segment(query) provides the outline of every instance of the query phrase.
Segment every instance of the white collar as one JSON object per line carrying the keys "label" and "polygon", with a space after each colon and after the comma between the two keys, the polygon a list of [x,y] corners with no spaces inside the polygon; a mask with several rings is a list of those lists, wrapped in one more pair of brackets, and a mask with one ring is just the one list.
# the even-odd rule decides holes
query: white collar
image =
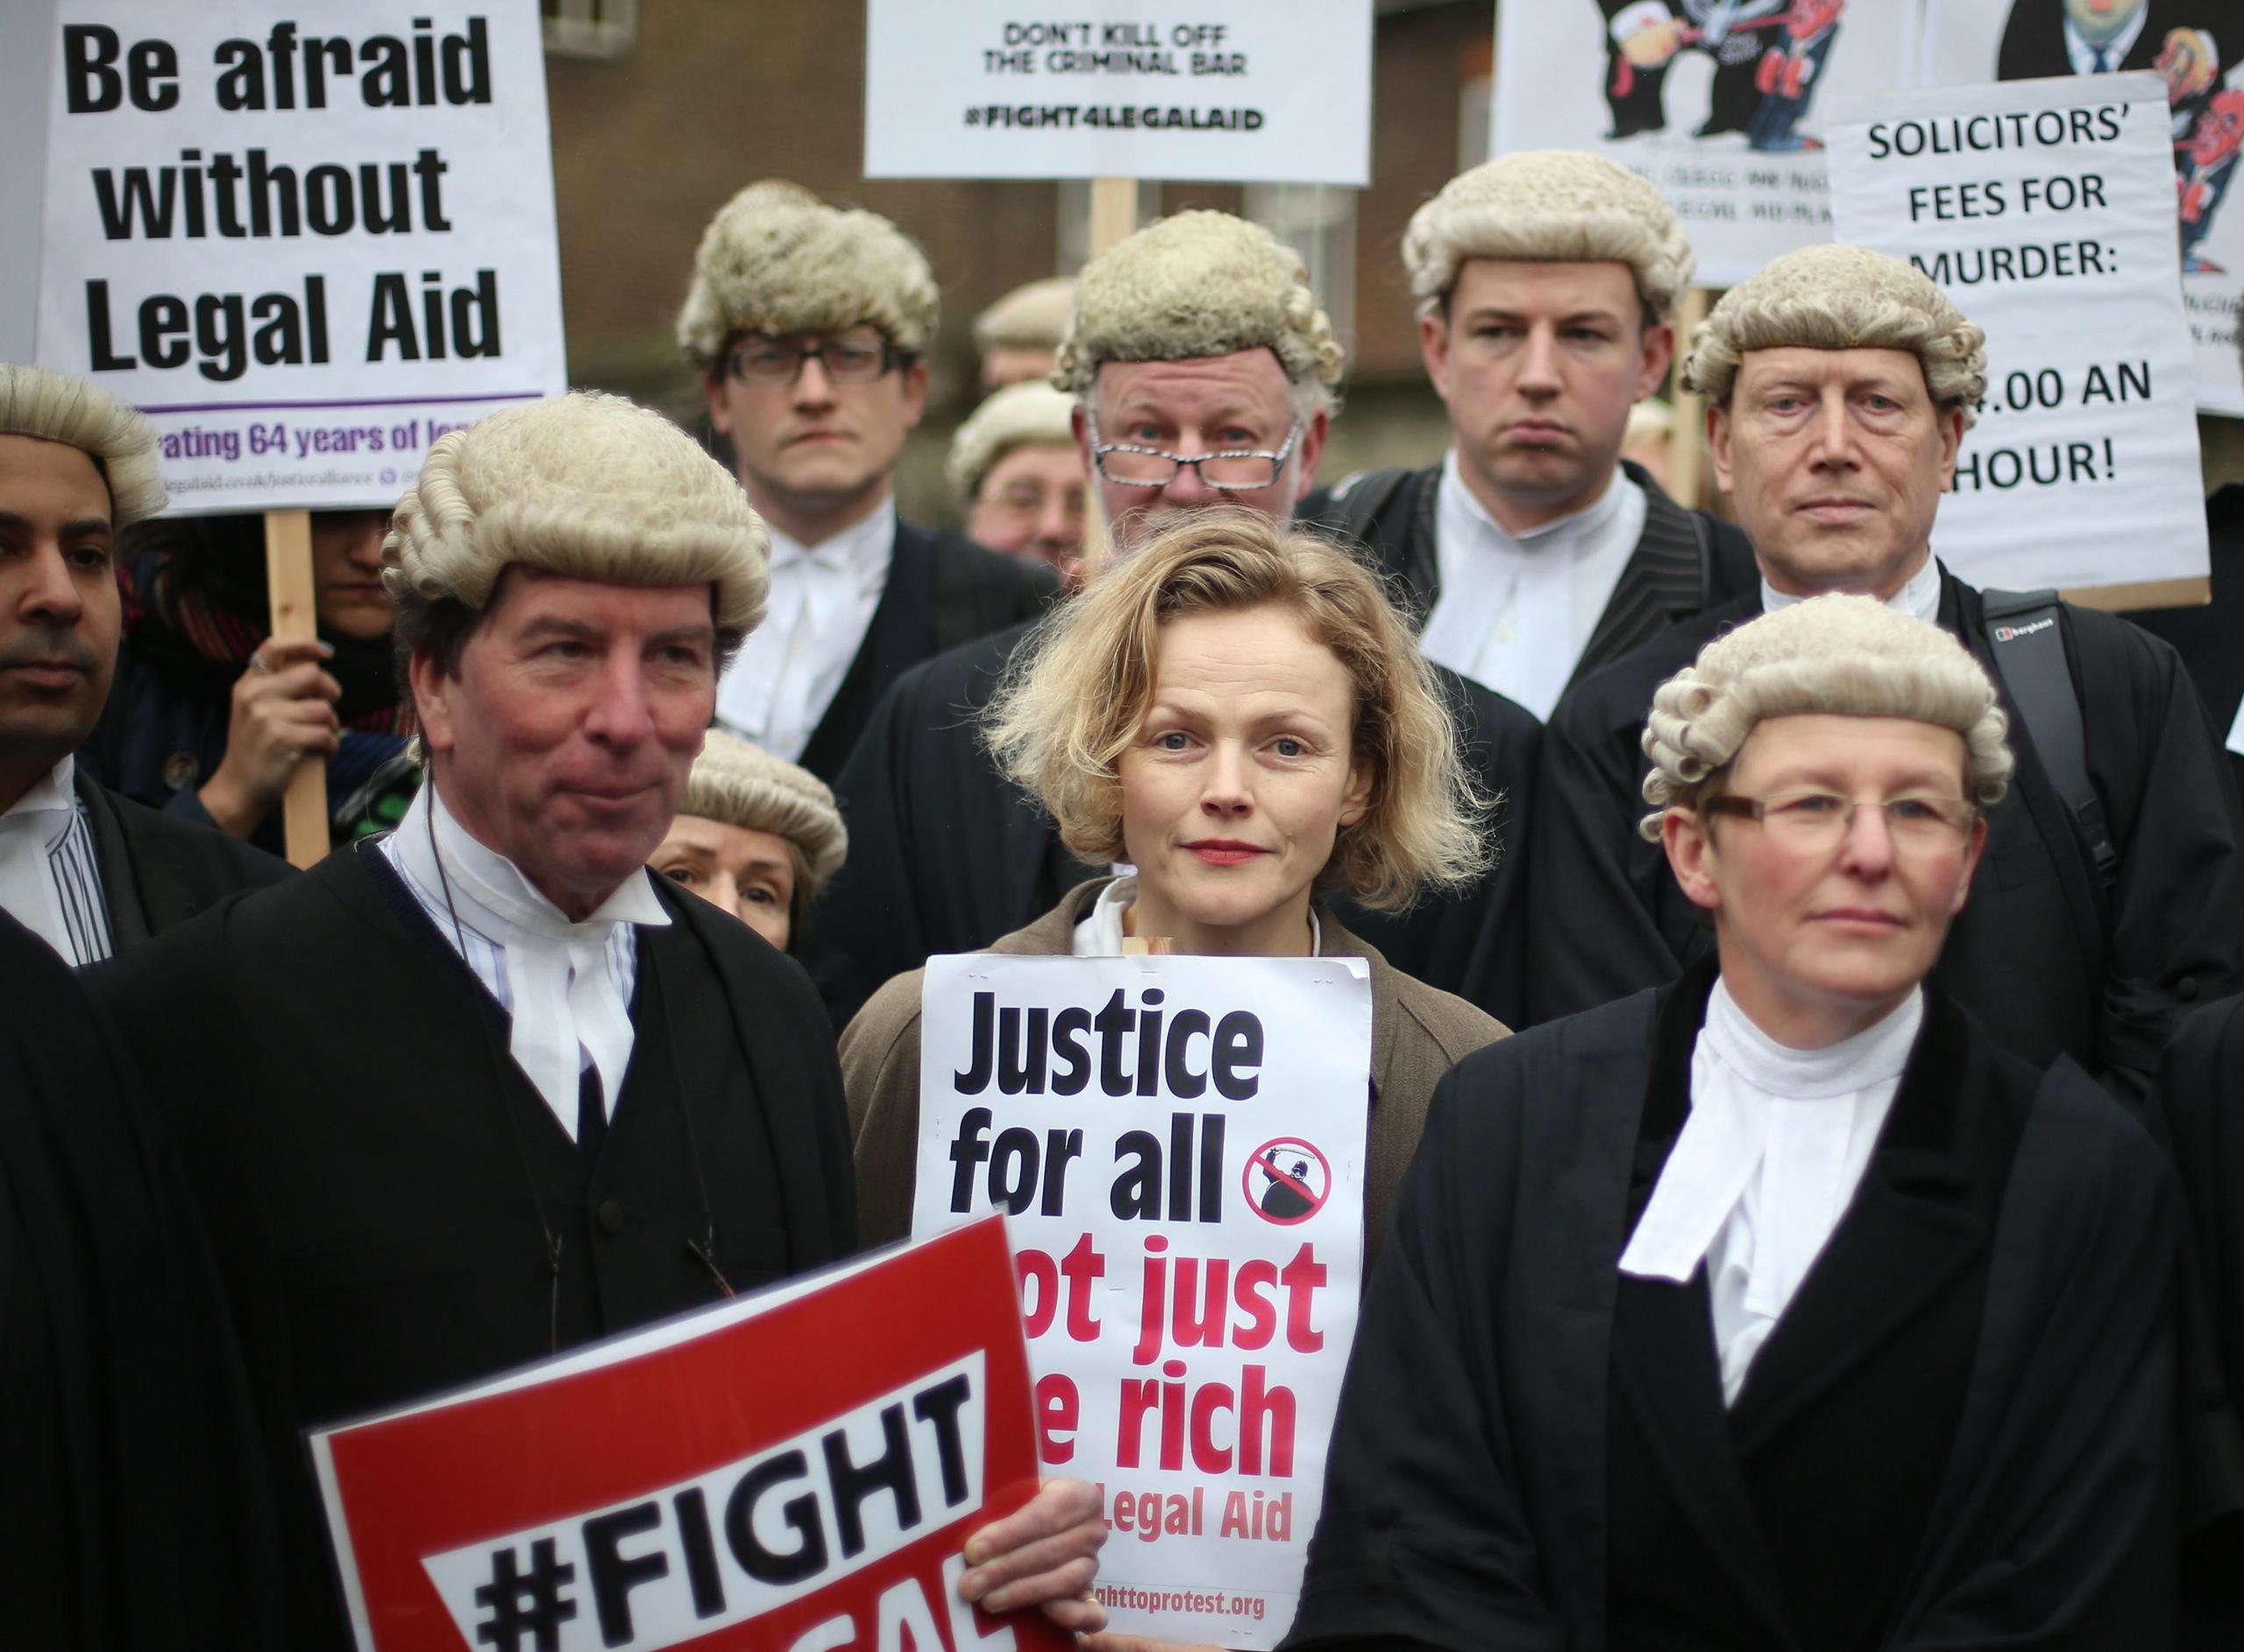
{"label": "white collar", "polygon": [[898,519],[892,494],[863,521],[842,528],[812,545],[806,545],[766,521],[770,541],[770,564],[773,568],[800,563],[812,563],[835,569],[865,571],[884,568],[892,555]]}
{"label": "white collar", "polygon": [[[1108,957],[1123,955],[1125,934],[1123,914],[1135,902],[1138,879],[1134,874],[1117,876],[1102,890],[1090,911],[1075,925],[1071,942],[1071,955],[1077,957]],[[1309,910],[1313,956],[1322,956],[1321,925],[1313,900]]]}
{"label": "white collar", "polygon": [[1822,1048],[1800,1049],[1779,1043],[1752,1021],[1718,977],[1700,1037],[1742,1081],[1774,1098],[1803,1102],[1823,1100],[1900,1077],[1923,1019],[1923,996],[1921,986],[1882,1019],[1859,1032]]}
{"label": "white collar", "polygon": [[[1886,607],[1904,615],[1937,624],[1941,587],[1941,570],[1936,557],[1928,552],[1921,566],[1896,592],[1884,600]],[[1763,613],[1774,613],[1800,602],[1805,599],[1777,591],[1764,576],[1760,581]]]}
{"label": "white collar", "polygon": [[1545,542],[1556,543],[1591,539],[1611,524],[1621,509],[1629,479],[1617,464],[1608,486],[1594,500],[1581,509],[1514,535],[1500,524],[1462,478],[1454,447],[1445,455],[1439,485],[1443,503],[1473,520],[1487,539],[1499,547],[1538,550]]}
{"label": "white collar", "polygon": [[[2112,71],[2116,72],[2146,27],[2150,9],[2147,5],[2140,9],[2120,32],[2100,48],[2106,54]],[[2087,73],[2092,69],[2095,54],[2099,48],[2077,29],[2069,16],[2063,25],[2067,53],[2077,73]]]}
{"label": "white collar", "polygon": [[577,1118],[581,1071],[589,1064],[600,1075],[607,1110],[619,1103],[635,1041],[628,1002],[609,962],[609,947],[630,925],[666,925],[671,922],[643,868],[631,875],[582,922],[572,922],[506,857],[472,837],[444,803],[433,773],[421,788],[390,842],[400,871],[446,940],[466,955],[465,929],[502,955],[509,1017],[509,1053],[536,1089],[565,1123]]}
{"label": "white collar", "polygon": [[[418,791],[394,837],[403,870],[441,905],[447,886],[465,923],[495,943],[507,944],[510,929],[539,939],[567,944],[590,938],[596,928],[601,941],[617,923],[666,927],[671,921],[643,869],[628,876],[584,921],[573,922],[508,858],[472,836],[448,809],[432,772]],[[442,857],[441,871],[430,847],[432,812],[434,840]]]}
{"label": "white collar", "polygon": [[13,805],[0,813],[0,823],[30,819],[38,816],[53,817],[41,821],[43,847],[52,847],[67,828],[75,809],[75,755],[65,756],[53,769],[33,782]]}

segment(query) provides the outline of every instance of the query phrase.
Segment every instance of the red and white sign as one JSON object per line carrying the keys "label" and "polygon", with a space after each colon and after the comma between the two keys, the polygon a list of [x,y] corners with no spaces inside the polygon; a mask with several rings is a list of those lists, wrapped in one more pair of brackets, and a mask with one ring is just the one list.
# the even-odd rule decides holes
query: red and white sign
{"label": "red and white sign", "polygon": [[924,1235],[995,1208],[1007,1213],[1021,1284],[1042,1461],[1048,1471],[1096,1482],[1113,1536],[1102,1552],[1097,1593],[1119,1632],[1243,1648],[1275,1647],[1295,1615],[1307,1543],[1320,1510],[1326,1447],[1359,1308],[1372,1017],[1367,968],[1361,960],[1163,956],[1085,959],[970,954],[930,960],[922,995],[921,1118],[913,1231]]}
{"label": "red and white sign", "polygon": [[465,1393],[310,1437],[358,1642],[363,1652],[565,1652],[669,1648],[968,1652],[1069,1645],[1039,1614],[990,1619],[957,1596],[967,1535],[1030,1500],[1038,1483],[1021,1324],[1002,1219],[986,1220],[919,1245],[543,1363]]}

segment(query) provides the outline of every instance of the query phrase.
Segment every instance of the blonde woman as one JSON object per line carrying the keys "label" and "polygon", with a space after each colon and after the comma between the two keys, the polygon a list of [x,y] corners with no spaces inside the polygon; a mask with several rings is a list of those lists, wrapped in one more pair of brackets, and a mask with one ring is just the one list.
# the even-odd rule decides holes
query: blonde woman
{"label": "blonde woman", "polygon": [[[1458,886],[1481,872],[1486,854],[1448,714],[1408,629],[1374,576],[1329,541],[1285,531],[1258,513],[1198,513],[1154,537],[1054,615],[1022,650],[986,718],[988,743],[1009,774],[1050,812],[1068,847],[1091,862],[1126,862],[1133,871],[1082,883],[1039,921],[996,942],[998,954],[1093,956],[1119,954],[1124,937],[1166,938],[1180,954],[1367,957],[1372,971],[1374,1044],[1367,1173],[1367,1267],[1385,1228],[1388,1196],[1414,1149],[1433,1083],[1460,1057],[1505,1035],[1503,1025],[1473,1006],[1399,972],[1337,923],[1317,896],[1342,889],[1374,910],[1405,906],[1422,891]],[[861,1239],[874,1244],[909,1231],[918,1111],[920,971],[889,981],[843,1032],[842,1053],[856,1145]]]}

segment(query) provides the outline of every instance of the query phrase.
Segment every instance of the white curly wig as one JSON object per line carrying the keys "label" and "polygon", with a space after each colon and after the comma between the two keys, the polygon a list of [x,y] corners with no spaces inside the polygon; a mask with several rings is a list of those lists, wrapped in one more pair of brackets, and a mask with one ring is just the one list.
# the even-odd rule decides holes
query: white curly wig
{"label": "white curly wig", "polygon": [[1342,376],[1343,355],[1328,317],[1317,303],[1301,257],[1262,226],[1223,212],[1196,209],[1154,223],[1130,236],[1085,266],[1077,280],[1073,316],[1058,352],[1053,383],[1081,399],[1091,395],[1099,368],[1107,363],[1188,360],[1268,347],[1275,354],[1289,382],[1329,401]]}
{"label": "white curly wig", "polygon": [[710,221],[696,252],[692,282],[677,323],[677,338],[686,360],[705,374],[715,369],[729,341],[744,333],[827,336],[866,323],[877,327],[896,350],[913,356],[924,352],[936,330],[941,299],[931,269],[920,249],[890,220],[868,210],[832,208],[797,184],[766,180],[742,188]]}
{"label": "white curly wig", "polygon": [[78,449],[92,458],[111,497],[111,527],[119,529],[160,513],[168,502],[159,469],[157,432],[145,415],[119,403],[107,392],[82,377],[25,364],[0,363],[0,433],[51,441]]}
{"label": "white curly wig", "polygon": [[1007,454],[1023,446],[1076,447],[1072,424],[1074,400],[1044,382],[1030,381],[1012,385],[993,394],[979,405],[955,433],[946,463],[946,475],[962,505],[971,505],[987,475]]}
{"label": "white curly wig", "polygon": [[1966,743],[1966,793],[1983,809],[2002,799],[2014,763],[2006,740],[2007,721],[1990,677],[1958,641],[1936,625],[1896,613],[1871,597],[1832,593],[1811,598],[1758,618],[1707,643],[1694,663],[1659,685],[1641,743],[1652,766],[1642,786],[1653,812],[1640,821],[1642,835],[1657,841],[1666,808],[1694,805],[1707,794],[1708,781],[1729,768],[1756,724],[1765,719],[1801,713],[1902,718],[1953,729]]}
{"label": "white curly wig", "polygon": [[713,585],[713,619],[721,635],[745,636],[763,618],[768,588],[769,534],[733,476],[671,422],[619,396],[582,391],[504,410],[440,438],[430,449],[413,487],[398,504],[384,548],[384,585],[400,606],[454,599],[480,613],[507,567],[518,564],[570,578],[632,586]]}
{"label": "white curly wig", "polygon": [[1750,351],[1796,347],[1822,350],[1892,349],[1917,356],[1932,400],[1942,408],[1961,408],[1968,429],[1987,382],[1984,330],[1967,320],[1931,279],[1906,260],[1860,246],[1823,243],[1787,253],[1724,294],[1696,331],[1679,372],[1682,386],[1720,407],[1729,405],[1743,357]]}
{"label": "white curly wig", "polygon": [[1035,280],[1016,287],[984,310],[972,323],[972,333],[977,350],[985,355],[997,349],[1055,350],[1066,332],[1074,301],[1075,281],[1073,277],[1057,276]]}
{"label": "white curly wig", "polygon": [[848,842],[844,825],[828,787],[807,771],[736,737],[712,728],[692,770],[679,812],[749,830],[768,833],[792,845],[800,857],[795,901],[798,909],[808,904],[846,859]]}
{"label": "white curly wig", "polygon": [[1695,267],[1694,255],[1679,222],[1655,186],[1624,166],[1594,154],[1566,149],[1509,153],[1460,174],[1414,214],[1402,243],[1405,268],[1422,315],[1431,314],[1445,301],[1464,262],[1473,258],[1544,262],[1619,262],[1631,269],[1639,295],[1663,320],[1670,317]]}

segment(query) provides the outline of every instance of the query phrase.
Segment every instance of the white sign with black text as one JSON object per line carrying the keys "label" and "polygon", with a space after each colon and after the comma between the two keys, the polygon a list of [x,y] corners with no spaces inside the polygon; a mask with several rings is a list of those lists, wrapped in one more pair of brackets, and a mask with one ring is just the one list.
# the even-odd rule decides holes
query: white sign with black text
{"label": "white sign with black text", "polygon": [[1046,1471],[1096,1482],[1115,1535],[1102,1554],[1098,1591],[1118,1630],[1246,1648],[1274,1647],[1290,1624],[1321,1500],[1326,1448],[1359,1309],[1372,1023],[1367,967],[1361,959],[1039,958],[977,954],[931,959],[923,992],[920,1131],[913,1230],[924,1237],[996,1208],[1005,1212],[1022,1288],[1040,1451]]}
{"label": "white sign with black text", "polygon": [[501,408],[561,391],[565,377],[540,18],[533,0],[63,0],[54,41],[38,329],[40,363],[88,376],[151,415],[161,434],[164,477],[175,508],[190,512],[394,505],[437,435]]}
{"label": "white sign with black text", "polygon": [[864,174],[869,177],[1080,179],[1098,177],[1362,186],[1369,182],[1372,0],[1090,0],[1040,8],[1010,0],[869,0]]}
{"label": "white sign with black text", "polygon": [[1960,577],[1982,586],[2070,588],[2205,577],[2209,561],[2200,489],[2191,334],[2184,316],[2172,211],[2167,104],[2161,78],[2148,73],[2020,82],[1839,101],[1831,137],[1835,209],[1840,238],[1910,259],[1987,335],[1988,386],[1976,426],[1964,436],[1953,493],[1941,502],[1933,544]]}

